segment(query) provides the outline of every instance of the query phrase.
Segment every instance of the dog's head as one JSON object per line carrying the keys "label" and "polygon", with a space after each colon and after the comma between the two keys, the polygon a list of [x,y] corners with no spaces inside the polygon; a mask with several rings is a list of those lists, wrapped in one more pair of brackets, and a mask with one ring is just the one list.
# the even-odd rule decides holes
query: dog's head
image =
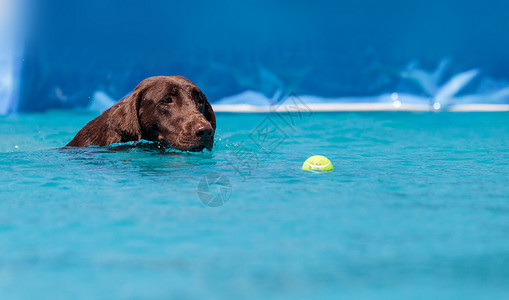
{"label": "dog's head", "polygon": [[123,99],[112,115],[114,123],[125,140],[131,140],[142,139],[159,142],[164,146],[186,151],[200,151],[206,148],[211,151],[213,145],[216,122],[213,110],[206,97],[196,85],[184,77],[178,76],[159,76],[146,79],[137,86],[131,95]]}

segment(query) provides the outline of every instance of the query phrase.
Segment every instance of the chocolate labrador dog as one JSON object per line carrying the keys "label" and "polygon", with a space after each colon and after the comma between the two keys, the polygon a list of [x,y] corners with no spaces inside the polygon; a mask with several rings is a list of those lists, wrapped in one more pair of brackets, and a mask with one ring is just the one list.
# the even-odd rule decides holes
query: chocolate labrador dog
{"label": "chocolate labrador dog", "polygon": [[72,147],[104,146],[116,143],[144,140],[157,142],[164,147],[169,147],[185,151],[201,151],[205,148],[211,150],[213,146],[214,134],[216,127],[215,115],[211,106],[207,99],[197,86],[187,79],[180,76],[159,76],[145,79],[137,86],[131,94],[118,102],[99,116],[91,121],[77,133],[77,135],[66,145]]}

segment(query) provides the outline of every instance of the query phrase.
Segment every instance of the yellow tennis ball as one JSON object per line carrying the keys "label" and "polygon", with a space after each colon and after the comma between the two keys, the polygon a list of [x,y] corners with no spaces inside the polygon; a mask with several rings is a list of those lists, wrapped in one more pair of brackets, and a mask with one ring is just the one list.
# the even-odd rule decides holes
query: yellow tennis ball
{"label": "yellow tennis ball", "polygon": [[333,166],[329,159],[323,156],[317,155],[308,158],[304,163],[302,167],[303,170],[312,170],[327,171],[331,171],[333,170]]}

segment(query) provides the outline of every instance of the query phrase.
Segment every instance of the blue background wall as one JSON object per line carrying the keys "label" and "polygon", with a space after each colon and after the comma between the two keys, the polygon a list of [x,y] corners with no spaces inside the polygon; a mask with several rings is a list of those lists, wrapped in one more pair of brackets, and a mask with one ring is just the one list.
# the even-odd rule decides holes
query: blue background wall
{"label": "blue background wall", "polygon": [[278,90],[329,97],[373,95],[395,91],[408,91],[418,95],[423,91],[404,80],[402,73],[410,62],[417,62],[421,69],[432,70],[446,57],[451,59],[448,75],[478,67],[482,73],[463,93],[472,93],[504,86],[509,78],[509,2],[502,0],[471,1],[467,0],[418,1],[414,0],[296,1],[174,1],[96,0],[54,1],[47,0],[32,4],[31,29],[27,39],[23,64],[21,110],[30,111],[58,108],[86,107],[95,91],[103,91],[119,100],[145,77],[156,75],[184,75],[199,85],[212,101],[248,90],[260,91],[269,96]]}

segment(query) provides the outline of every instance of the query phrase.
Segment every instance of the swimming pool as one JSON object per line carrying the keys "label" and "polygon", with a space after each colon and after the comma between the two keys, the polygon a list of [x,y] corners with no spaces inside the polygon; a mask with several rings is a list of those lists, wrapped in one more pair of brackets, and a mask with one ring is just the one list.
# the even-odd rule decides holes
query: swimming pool
{"label": "swimming pool", "polygon": [[[218,128],[214,152],[194,153],[162,153],[148,147],[128,149],[61,149],[94,114],[54,111],[49,113],[0,117],[0,294],[4,299],[23,298],[131,298],[336,298],[423,299],[438,298],[507,299],[509,291],[509,113],[306,113],[289,116],[274,114],[217,114]],[[300,170],[303,160],[314,154],[326,155],[333,163],[335,170],[329,173],[314,173]]]}

